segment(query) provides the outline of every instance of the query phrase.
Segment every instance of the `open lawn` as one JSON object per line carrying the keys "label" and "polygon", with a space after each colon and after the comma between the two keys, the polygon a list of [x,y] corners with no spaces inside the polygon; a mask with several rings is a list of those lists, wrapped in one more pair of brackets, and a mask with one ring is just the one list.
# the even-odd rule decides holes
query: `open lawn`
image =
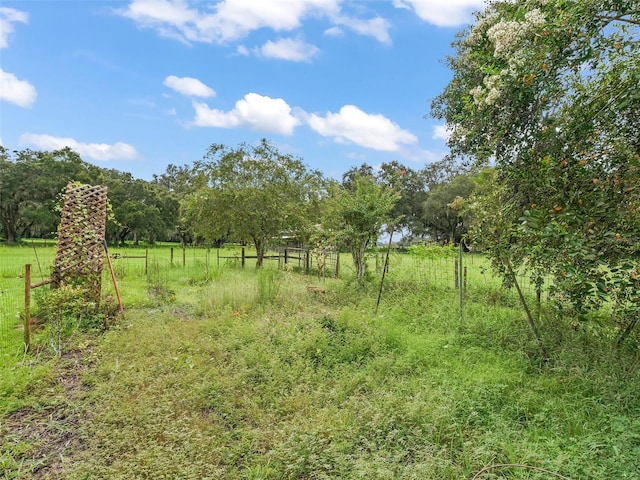
{"label": "open lawn", "polygon": [[[530,478],[611,479],[638,478],[640,461],[640,355],[633,344],[617,351],[603,330],[573,329],[550,316],[541,316],[543,337],[552,355],[544,362],[512,292],[474,281],[467,293],[464,322],[459,319],[457,292],[449,286],[428,280],[412,262],[398,255],[389,272],[378,314],[374,314],[380,276],[361,287],[350,279],[347,267],[343,278],[323,280],[289,271],[243,269],[209,262],[209,268],[161,268],[152,264],[146,277],[121,266],[119,283],[127,311],[119,323],[103,334],[76,331],[61,357],[53,357],[42,332],[36,352],[2,368],[0,411],[0,479],[413,479]],[[499,464],[513,464],[481,472],[483,468]],[[14,372],[11,386],[5,372]]]}

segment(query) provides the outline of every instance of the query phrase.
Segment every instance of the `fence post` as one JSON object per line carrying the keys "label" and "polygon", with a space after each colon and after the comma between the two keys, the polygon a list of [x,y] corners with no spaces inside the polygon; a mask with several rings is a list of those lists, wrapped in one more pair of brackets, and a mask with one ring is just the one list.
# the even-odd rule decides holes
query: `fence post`
{"label": "fence post", "polygon": [[338,249],[336,253],[336,263],[335,274],[335,278],[337,278],[339,277],[340,259],[340,250]]}
{"label": "fence post", "polygon": [[207,283],[209,279],[209,275],[210,257],[210,248],[207,249],[206,258],[206,281]]}
{"label": "fence post", "polygon": [[148,275],[148,249],[149,248],[145,249],[145,276]]}
{"label": "fence post", "polygon": [[456,261],[454,264],[454,280],[455,288],[458,289],[459,287],[460,282],[459,281],[459,263],[457,258]]}
{"label": "fence post", "polygon": [[184,269],[186,265],[186,245],[183,244],[182,253],[182,265]]}
{"label": "fence post", "polygon": [[25,351],[29,351],[31,347],[31,326],[30,322],[31,318],[30,310],[31,290],[31,264],[25,264],[25,300],[24,323],[24,335]]}
{"label": "fence post", "polygon": [[467,287],[467,266],[464,266],[463,283],[463,290],[466,291]]}
{"label": "fence post", "polygon": [[287,265],[288,263],[288,249],[286,246],[284,249],[284,264]]}
{"label": "fence post", "polygon": [[242,247],[241,252],[241,265],[243,269],[245,266],[245,249],[246,248]]}
{"label": "fence post", "polygon": [[462,279],[463,261],[463,245],[461,240],[459,248],[459,266],[456,270],[460,272],[459,298],[460,322],[462,323],[464,320],[464,287]]}
{"label": "fence post", "polygon": [[170,249],[170,264],[173,268],[174,254],[174,249],[172,246]]}

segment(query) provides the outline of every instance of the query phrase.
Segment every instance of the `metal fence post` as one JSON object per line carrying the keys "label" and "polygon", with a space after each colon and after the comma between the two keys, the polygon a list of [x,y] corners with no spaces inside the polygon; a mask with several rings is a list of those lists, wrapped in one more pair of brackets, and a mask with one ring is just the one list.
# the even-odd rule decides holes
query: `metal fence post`
{"label": "metal fence post", "polygon": [[25,349],[28,353],[31,347],[31,326],[30,322],[31,318],[30,310],[31,296],[31,264],[25,264],[25,300],[24,323],[24,337]]}

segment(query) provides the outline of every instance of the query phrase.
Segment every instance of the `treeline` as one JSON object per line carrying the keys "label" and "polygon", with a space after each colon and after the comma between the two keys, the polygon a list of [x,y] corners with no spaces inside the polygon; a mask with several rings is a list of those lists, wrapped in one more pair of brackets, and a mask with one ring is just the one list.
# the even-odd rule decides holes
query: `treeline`
{"label": "treeline", "polygon": [[[319,172],[311,172],[301,161],[282,154],[265,140],[257,146],[242,145],[234,149],[214,144],[201,160],[184,166],[168,165],[164,173],[154,175],[150,181],[134,178],[130,173],[99,167],[86,162],[70,148],[52,151],[19,150],[10,151],[0,145],[0,240],[13,245],[23,238],[50,238],[55,237],[60,218],[61,193],[70,181],[107,186],[111,210],[107,226],[107,238],[111,243],[173,241],[188,243],[199,241],[219,244],[230,239],[253,242],[252,234],[234,235],[233,223],[238,221],[238,209],[259,208],[261,215],[275,215],[278,209],[289,208],[305,212],[300,224],[308,226],[322,222],[321,207],[306,209],[301,203],[326,200],[332,187],[353,191],[358,176],[390,190],[396,195],[390,216],[402,230],[405,242],[427,239],[443,242],[459,242],[469,225],[469,220],[459,207],[461,199],[468,198],[482,177],[447,159],[414,170],[396,161],[385,162],[377,170],[366,164],[351,168],[339,182],[326,178]],[[277,163],[287,159],[295,162],[288,165],[288,173],[296,173],[299,180],[303,174],[313,173],[314,185],[299,185],[305,189],[295,203],[286,208],[278,198],[261,198],[259,206],[251,205],[246,198],[243,203],[224,198],[224,205],[196,205],[195,200],[212,191],[224,172],[213,168],[223,156],[229,161],[223,165],[230,177],[226,186],[231,197],[237,196],[241,189],[235,182],[243,175],[248,183],[260,184],[260,176],[267,174],[258,168],[267,157]],[[225,210],[233,213],[232,222],[222,228],[203,230],[203,224],[209,223],[221,225]],[[243,157],[262,158],[260,162],[237,171]],[[260,186],[263,191],[268,189],[267,182]],[[292,227],[284,222],[282,228]],[[285,183],[291,186],[292,178]]]}

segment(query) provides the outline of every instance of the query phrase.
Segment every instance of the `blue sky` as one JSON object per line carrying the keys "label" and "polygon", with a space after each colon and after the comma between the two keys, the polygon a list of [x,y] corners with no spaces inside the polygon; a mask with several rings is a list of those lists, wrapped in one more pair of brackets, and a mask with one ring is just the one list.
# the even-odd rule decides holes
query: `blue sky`
{"label": "blue sky", "polygon": [[482,8],[484,0],[392,0],[388,1],[308,0],[226,0],[215,2],[180,0],[81,1],[46,0],[20,1],[3,0],[0,6],[0,142],[11,151],[26,148],[48,150],[70,146],[87,161],[100,166],[131,172],[135,177],[147,179],[164,172],[167,164],[183,165],[201,159],[213,142],[235,147],[242,142],[253,144],[266,137],[283,152],[299,157],[309,166],[337,178],[352,166],[396,160],[416,170],[446,154],[445,127],[428,116],[430,100],[440,93],[452,75],[443,63],[456,33],[472,20],[472,12]]}

